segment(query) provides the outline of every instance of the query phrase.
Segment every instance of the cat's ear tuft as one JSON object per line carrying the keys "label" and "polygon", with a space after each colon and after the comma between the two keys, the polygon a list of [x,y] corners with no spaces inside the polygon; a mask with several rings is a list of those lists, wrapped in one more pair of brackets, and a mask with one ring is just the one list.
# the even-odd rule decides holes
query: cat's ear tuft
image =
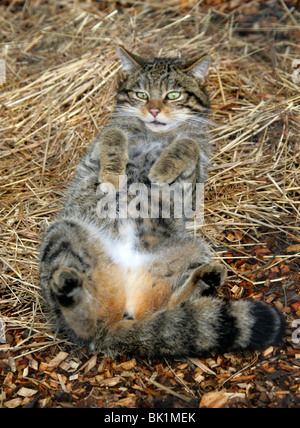
{"label": "cat's ear tuft", "polygon": [[118,53],[121,60],[122,66],[123,71],[126,73],[131,72],[136,69],[140,68],[143,64],[144,62],[143,58],[140,57],[130,52],[121,45],[120,44],[117,48]]}
{"label": "cat's ear tuft", "polygon": [[209,55],[206,55],[194,60],[187,62],[185,66],[184,71],[189,73],[200,79],[205,80],[207,74],[210,66],[211,60]]}

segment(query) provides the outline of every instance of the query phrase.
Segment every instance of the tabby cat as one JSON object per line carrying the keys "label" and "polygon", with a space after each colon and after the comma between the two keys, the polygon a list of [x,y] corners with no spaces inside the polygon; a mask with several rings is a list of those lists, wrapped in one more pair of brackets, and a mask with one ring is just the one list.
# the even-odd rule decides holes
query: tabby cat
{"label": "tabby cat", "polygon": [[123,70],[116,96],[116,107],[110,120],[99,136],[89,147],[68,190],[63,210],[46,232],[41,246],[40,265],[40,279],[42,291],[51,320],[59,330],[77,344],[88,347],[92,352],[102,352],[112,357],[125,354],[147,357],[178,357],[198,355],[206,351],[252,350],[278,344],[284,333],[284,322],[277,310],[261,302],[248,300],[229,302],[213,297],[214,291],[225,282],[226,270],[223,265],[212,262],[209,249],[202,239],[186,232],[184,218],[158,216],[154,218],[133,216],[126,218],[100,216],[99,203],[107,196],[112,185],[116,188],[116,198],[123,187],[135,183],[141,183],[147,187],[178,183],[181,187],[186,183],[197,184],[205,181],[210,151],[206,128],[208,122],[209,96],[203,86],[210,62],[208,55],[188,61],[177,58],[162,58],[146,59],[129,52],[123,47],[119,48]]}

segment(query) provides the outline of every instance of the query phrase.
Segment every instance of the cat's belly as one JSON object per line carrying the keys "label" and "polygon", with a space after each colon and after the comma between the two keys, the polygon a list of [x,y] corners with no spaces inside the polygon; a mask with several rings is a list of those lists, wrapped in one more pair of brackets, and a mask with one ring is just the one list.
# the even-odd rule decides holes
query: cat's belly
{"label": "cat's belly", "polygon": [[150,265],[157,259],[157,255],[150,253],[139,251],[134,225],[130,220],[121,222],[118,228],[119,234],[117,238],[106,233],[105,237],[102,241],[107,254],[113,264],[118,266],[122,280],[120,286],[119,292],[125,297],[124,302],[124,315],[131,317],[134,319],[139,319],[152,312],[159,309],[162,305],[169,297],[171,290],[171,284],[166,280],[162,278],[152,277],[151,272]]}

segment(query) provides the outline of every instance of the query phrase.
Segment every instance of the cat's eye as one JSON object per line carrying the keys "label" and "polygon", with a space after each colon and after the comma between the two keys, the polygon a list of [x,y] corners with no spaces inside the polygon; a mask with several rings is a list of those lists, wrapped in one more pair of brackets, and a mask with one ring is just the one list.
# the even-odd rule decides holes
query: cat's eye
{"label": "cat's eye", "polygon": [[178,99],[181,95],[181,92],[175,91],[168,93],[166,97],[169,100],[174,100]]}
{"label": "cat's eye", "polygon": [[136,92],[136,96],[141,99],[146,100],[148,99],[148,95],[144,92]]}

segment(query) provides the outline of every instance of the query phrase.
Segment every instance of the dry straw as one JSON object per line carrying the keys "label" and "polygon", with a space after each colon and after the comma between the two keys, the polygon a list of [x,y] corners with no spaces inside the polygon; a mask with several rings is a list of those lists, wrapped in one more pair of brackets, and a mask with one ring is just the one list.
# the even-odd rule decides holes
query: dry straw
{"label": "dry straw", "polygon": [[[284,248],[299,243],[299,182],[300,86],[292,81],[292,61],[300,57],[299,49],[293,34],[299,30],[299,14],[282,9],[282,18],[277,22],[262,22],[260,26],[249,26],[247,33],[242,21],[236,19],[241,10],[234,13],[217,12],[201,6],[201,2],[166,1],[162,3],[145,1],[101,2],[64,0],[59,2],[39,0],[23,2],[16,0],[0,5],[0,56],[6,65],[6,80],[0,87],[0,137],[1,193],[0,212],[1,318],[6,323],[8,343],[0,346],[15,351],[14,355],[27,354],[59,342],[44,322],[42,303],[39,296],[38,269],[38,247],[43,231],[60,207],[64,188],[74,174],[74,169],[88,144],[98,132],[112,109],[119,66],[114,44],[121,42],[133,51],[148,55],[177,55],[188,56],[208,52],[213,59],[208,85],[212,101],[212,119],[217,125],[210,130],[214,153],[206,188],[205,225],[199,228],[211,244],[217,258],[223,258],[225,243],[227,251],[238,247],[247,258],[248,248],[240,242],[246,236],[251,245],[264,243],[268,235],[280,239],[282,251],[276,254],[277,260],[295,260],[299,255],[299,247],[292,253],[287,253]],[[224,242],[225,233],[230,233],[231,239]]]}

